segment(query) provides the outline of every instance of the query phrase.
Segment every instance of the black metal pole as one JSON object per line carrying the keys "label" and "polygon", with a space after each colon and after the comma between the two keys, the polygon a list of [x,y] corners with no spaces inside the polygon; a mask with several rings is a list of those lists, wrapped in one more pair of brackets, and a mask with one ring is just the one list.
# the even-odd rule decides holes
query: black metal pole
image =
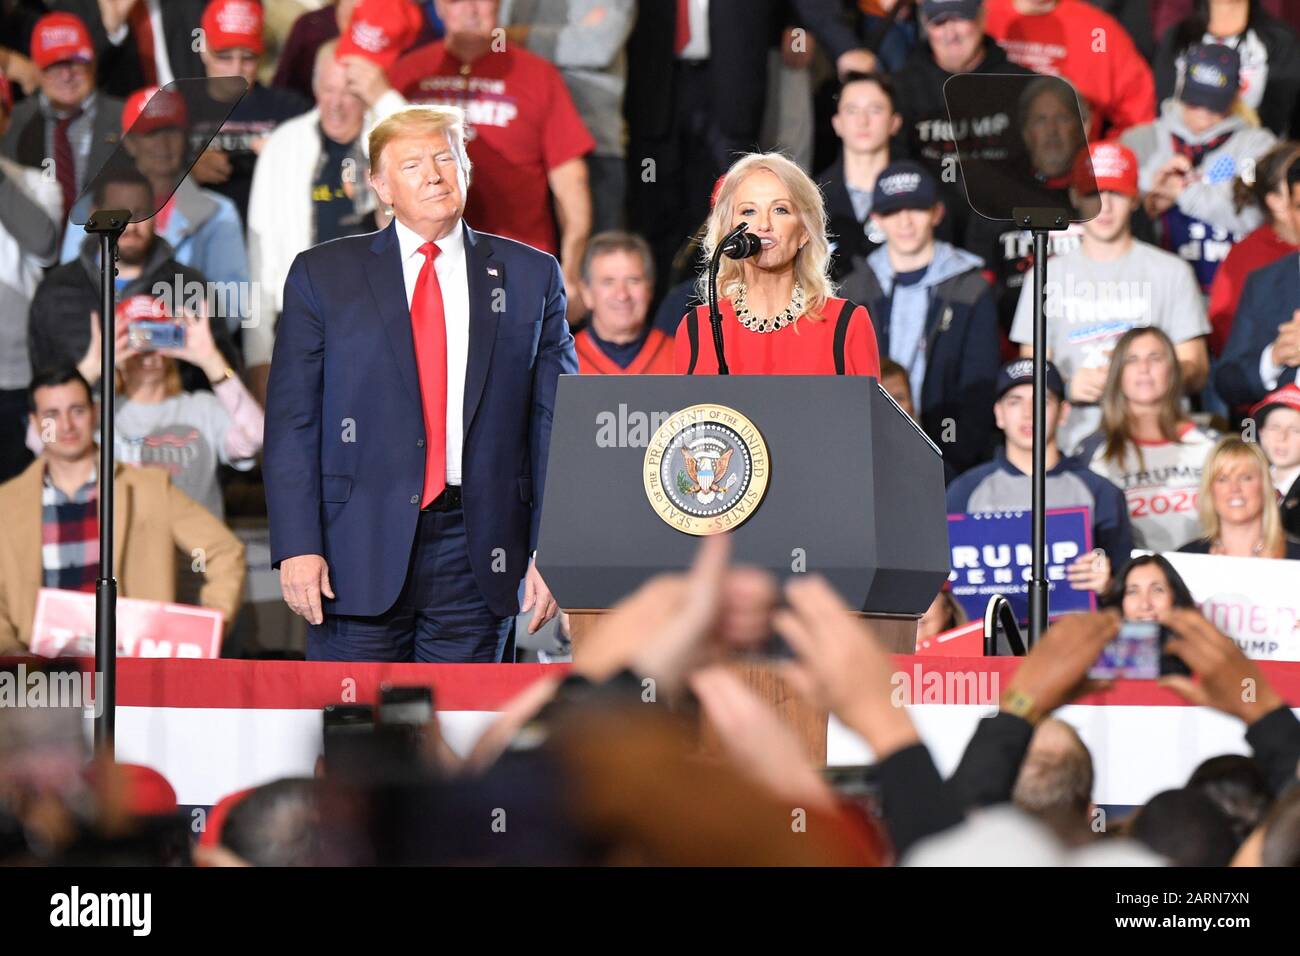
{"label": "black metal pole", "polygon": [[95,637],[96,683],[95,701],[98,714],[95,719],[94,740],[97,753],[112,761],[114,757],[116,682],[116,619],[117,583],[114,574],[113,552],[114,508],[114,420],[115,322],[115,289],[117,240],[131,218],[126,210],[107,210],[92,214],[85,228],[88,233],[98,234],[100,241],[100,278],[101,372],[99,386],[99,454],[98,475],[99,525],[99,576],[96,582],[96,633]]}
{"label": "black metal pole", "polygon": [[1032,563],[1029,596],[1030,625],[1029,646],[1033,646],[1047,628],[1049,605],[1049,591],[1046,576],[1045,532],[1046,392],[1046,325],[1045,308],[1048,237],[1048,230],[1037,228],[1033,230],[1034,248],[1033,353],[1033,441],[1031,475],[1031,535]]}
{"label": "black metal pole", "polygon": [[719,375],[729,375],[729,368],[726,361],[720,309],[718,304],[717,287],[717,277],[723,247],[720,243],[709,264],[708,285],[708,303],[711,333]]}

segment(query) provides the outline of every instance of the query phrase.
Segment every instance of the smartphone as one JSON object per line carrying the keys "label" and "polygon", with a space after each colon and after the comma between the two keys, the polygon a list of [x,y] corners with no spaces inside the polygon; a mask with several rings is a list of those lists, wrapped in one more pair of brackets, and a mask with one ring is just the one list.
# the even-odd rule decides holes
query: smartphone
{"label": "smartphone", "polygon": [[1107,645],[1089,671],[1089,677],[1100,679],[1118,678],[1136,680],[1151,680],[1171,674],[1189,675],[1190,671],[1180,659],[1162,651],[1171,633],[1156,621],[1123,621],[1117,637]]}
{"label": "smartphone", "polygon": [[380,701],[378,709],[378,722],[382,725],[411,725],[423,727],[434,718],[434,701],[432,688],[425,686],[397,686],[382,684],[380,688]]}
{"label": "smartphone", "polygon": [[141,320],[128,323],[128,344],[138,351],[149,351],[167,348],[183,348],[186,341],[185,325],[169,320],[156,321],[152,320]]}

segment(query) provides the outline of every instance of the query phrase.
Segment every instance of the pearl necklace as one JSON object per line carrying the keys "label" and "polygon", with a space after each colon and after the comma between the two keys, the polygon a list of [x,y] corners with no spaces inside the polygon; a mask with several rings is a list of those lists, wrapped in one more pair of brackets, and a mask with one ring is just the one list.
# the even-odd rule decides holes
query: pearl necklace
{"label": "pearl necklace", "polygon": [[733,297],[733,305],[738,321],[748,330],[759,333],[768,333],[777,331],[794,322],[797,317],[804,313],[806,302],[804,291],[800,283],[795,282],[790,303],[786,308],[774,316],[762,318],[752,315],[747,308],[747,286],[741,283]]}

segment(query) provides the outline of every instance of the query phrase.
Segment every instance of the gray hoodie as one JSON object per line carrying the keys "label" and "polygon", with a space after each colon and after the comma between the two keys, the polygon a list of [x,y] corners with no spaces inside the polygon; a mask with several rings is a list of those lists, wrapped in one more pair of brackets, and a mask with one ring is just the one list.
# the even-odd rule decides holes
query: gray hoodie
{"label": "gray hoodie", "polygon": [[[1240,116],[1232,115],[1198,135],[1191,133],[1182,120],[1182,103],[1171,97],[1162,103],[1160,114],[1154,122],[1128,129],[1121,137],[1121,142],[1135,152],[1139,163],[1139,189],[1144,194],[1152,188],[1157,173],[1175,154],[1172,139],[1174,134],[1190,145],[1206,143],[1225,133],[1233,133],[1227,141],[1204,156],[1199,167],[1202,171],[1229,166],[1218,161],[1227,158],[1235,175],[1265,152],[1277,141],[1269,130],[1250,126]],[[1211,181],[1199,178],[1187,186],[1177,200],[1177,208],[1186,215],[1234,233],[1245,234],[1263,223],[1262,214],[1252,204],[1237,212],[1233,200],[1233,176],[1217,176]]]}

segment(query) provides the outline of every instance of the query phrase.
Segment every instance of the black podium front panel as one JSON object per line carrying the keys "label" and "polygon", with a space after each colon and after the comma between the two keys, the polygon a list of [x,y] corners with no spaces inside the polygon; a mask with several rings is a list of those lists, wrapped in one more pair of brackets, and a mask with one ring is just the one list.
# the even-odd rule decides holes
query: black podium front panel
{"label": "black podium front panel", "polygon": [[700,540],[663,521],[647,497],[645,477],[646,450],[659,424],[680,410],[705,402],[733,409],[755,425],[767,446],[769,471],[764,497],[750,517],[732,531],[734,562],[766,567],[780,578],[803,572],[823,573],[852,606],[877,613],[921,614],[927,608],[948,573],[949,561],[942,461],[938,450],[869,377],[799,376],[563,376],[561,377],[551,442],[538,553],[538,566],[562,608],[602,608],[611,606],[657,572],[687,568]]}

